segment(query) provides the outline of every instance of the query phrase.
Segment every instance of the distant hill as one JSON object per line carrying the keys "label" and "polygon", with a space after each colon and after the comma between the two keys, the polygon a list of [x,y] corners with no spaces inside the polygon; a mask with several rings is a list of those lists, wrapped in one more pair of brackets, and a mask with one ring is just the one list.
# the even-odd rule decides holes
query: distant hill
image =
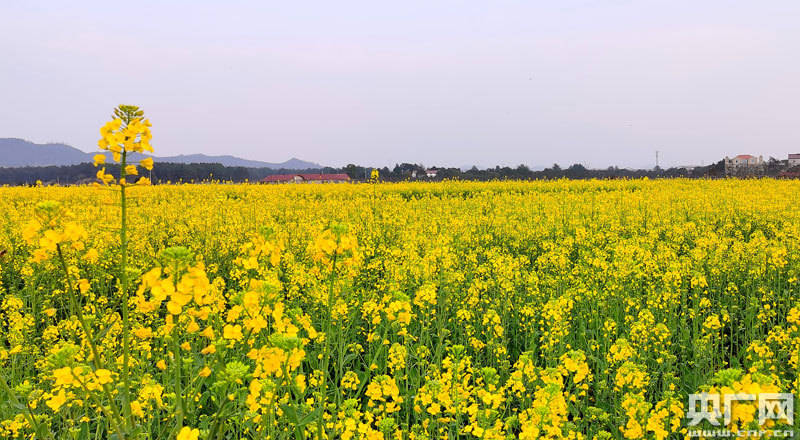
{"label": "distant hill", "polygon": [[282,163],[274,163],[244,159],[229,155],[215,156],[210,156],[202,154],[193,154],[189,155],[184,155],[160,157],[153,157],[157,162],[182,163],[218,163],[230,167],[264,168],[279,169],[298,169],[302,170],[309,169],[322,169],[321,165],[314,163],[301,160],[296,158],[292,158]]}
{"label": "distant hill", "polygon": [[22,139],[12,138],[0,138],[0,167],[9,167],[38,166],[61,165],[73,165],[88,161],[91,161],[91,156],[84,152],[68,145],[59,143],[37,144]]}
{"label": "distant hill", "polygon": [[[19,138],[0,138],[0,167],[51,166],[74,165],[82,163],[91,162],[95,153],[87,153],[68,145],[60,143],[37,144]],[[275,169],[322,169],[322,165],[293,158],[281,163],[274,163],[244,159],[229,155],[215,156],[200,154],[191,154],[165,157],[152,156],[156,162],[171,163],[217,163],[230,167],[266,168]],[[137,161],[146,156],[136,154],[131,156],[131,160]],[[109,158],[110,153],[106,153]]]}

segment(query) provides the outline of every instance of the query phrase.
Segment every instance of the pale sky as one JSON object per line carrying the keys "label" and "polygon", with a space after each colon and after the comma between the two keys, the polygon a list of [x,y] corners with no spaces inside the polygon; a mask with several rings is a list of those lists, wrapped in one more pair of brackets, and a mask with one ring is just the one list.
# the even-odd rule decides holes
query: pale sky
{"label": "pale sky", "polygon": [[228,154],[276,163],[294,157],[333,166],[351,163],[381,166],[404,162],[454,166],[582,164],[590,166],[653,166],[656,149],[661,152],[662,166],[710,163],[726,155],[745,153],[783,158],[790,152],[800,152],[800,3],[796,1],[568,1],[199,1],[70,1],[0,0],[0,137],[19,137],[38,142],[61,141],[90,152],[95,148],[99,129],[117,103],[141,105],[152,122],[156,155],[189,153]]}

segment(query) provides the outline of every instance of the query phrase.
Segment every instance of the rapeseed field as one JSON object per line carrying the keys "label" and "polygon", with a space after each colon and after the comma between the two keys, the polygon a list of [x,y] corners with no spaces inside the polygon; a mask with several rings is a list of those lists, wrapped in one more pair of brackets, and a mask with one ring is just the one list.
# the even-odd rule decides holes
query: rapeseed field
{"label": "rapeseed field", "polygon": [[[686,437],[690,393],[797,393],[800,355],[800,182],[769,180],[673,180],[297,185],[214,184],[153,186],[134,184],[138,164],[124,163],[128,151],[148,151],[149,125],[130,109],[102,131],[119,164],[98,164],[100,186],[0,189],[0,437],[56,439],[507,439],[660,439]],[[732,407],[729,429],[762,429],[755,401],[742,401]],[[101,167],[121,166],[131,184],[117,181]],[[785,420],[767,420],[766,427],[786,427]]]}

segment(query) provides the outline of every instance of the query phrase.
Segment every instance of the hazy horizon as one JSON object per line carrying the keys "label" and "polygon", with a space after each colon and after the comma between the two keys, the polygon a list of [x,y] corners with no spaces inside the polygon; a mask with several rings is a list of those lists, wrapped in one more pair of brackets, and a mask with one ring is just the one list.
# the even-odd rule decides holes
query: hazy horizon
{"label": "hazy horizon", "polygon": [[280,163],[292,157],[333,167],[352,163],[381,167],[406,162],[455,167],[527,164],[532,167],[581,163],[589,167],[653,167],[657,149],[663,166],[708,164],[742,152],[785,159],[787,153],[800,152],[799,98],[800,3],[781,0],[764,4],[719,1],[695,2],[570,1],[542,4],[506,1],[492,2],[306,2],[302,3],[178,1],[163,5],[153,1],[125,4],[90,1],[66,4],[31,0],[0,5],[0,47],[4,60],[0,81],[5,104],[0,110],[0,137],[23,138],[37,143],[62,142],[89,152],[95,148],[99,129],[118,103],[141,105],[153,124],[153,144],[158,156],[201,153]]}

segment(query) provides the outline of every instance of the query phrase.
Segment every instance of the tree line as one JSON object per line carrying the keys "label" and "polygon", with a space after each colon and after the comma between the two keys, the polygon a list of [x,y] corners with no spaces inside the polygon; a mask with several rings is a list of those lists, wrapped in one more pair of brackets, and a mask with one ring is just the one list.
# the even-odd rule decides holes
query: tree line
{"label": "tree line", "polygon": [[[588,169],[578,163],[565,168],[556,164],[542,170],[533,170],[523,164],[516,167],[499,167],[480,169],[474,167],[467,169],[436,167],[436,177],[430,178],[426,176],[426,170],[431,169],[419,164],[404,163],[378,169],[382,181],[394,182],[412,180],[435,181],[451,179],[484,181],[510,179],[517,180],[568,179],[661,178],[686,177],[691,178],[724,176],[724,165],[721,161],[712,165],[690,169],[682,168],[627,169],[615,167],[603,169]],[[366,181],[374,168],[350,164],[341,168],[326,167],[319,169],[297,170],[263,168],[229,167],[214,163],[156,163],[152,171],[140,170],[143,176],[149,177],[154,184],[175,183],[194,183],[215,181],[230,182],[256,182],[269,175],[311,173],[346,173],[353,181]],[[86,184],[96,181],[97,168],[90,163],[62,166],[0,168],[0,185],[34,185],[38,182],[45,184]],[[117,178],[119,170],[109,165],[106,170]]]}

